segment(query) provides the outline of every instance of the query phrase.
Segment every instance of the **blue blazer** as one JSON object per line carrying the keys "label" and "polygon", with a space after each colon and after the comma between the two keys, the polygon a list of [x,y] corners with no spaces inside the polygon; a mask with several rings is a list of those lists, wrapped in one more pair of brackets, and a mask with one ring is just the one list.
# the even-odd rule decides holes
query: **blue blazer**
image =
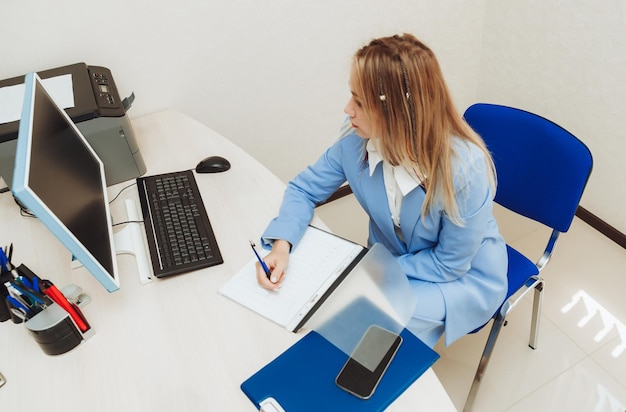
{"label": "blue blazer", "polygon": [[325,200],[347,181],[358,201],[370,217],[368,246],[378,243],[383,245],[395,256],[408,277],[436,283],[442,292],[446,307],[446,345],[452,342],[487,322],[503,302],[507,289],[507,255],[505,243],[500,234],[492,212],[494,193],[490,190],[482,151],[474,145],[455,138],[454,181],[459,211],[464,224],[460,227],[448,219],[439,206],[435,206],[425,218],[420,215],[425,196],[424,188],[418,187],[405,196],[400,214],[400,223],[403,241],[396,234],[388,205],[383,178],[382,163],[378,164],[371,177],[365,154],[365,141],[353,132],[337,141],[314,163],[288,183],[278,216],[272,220],[262,236],[263,246],[269,248],[274,239],[284,239],[297,246],[313,215],[315,205]]}

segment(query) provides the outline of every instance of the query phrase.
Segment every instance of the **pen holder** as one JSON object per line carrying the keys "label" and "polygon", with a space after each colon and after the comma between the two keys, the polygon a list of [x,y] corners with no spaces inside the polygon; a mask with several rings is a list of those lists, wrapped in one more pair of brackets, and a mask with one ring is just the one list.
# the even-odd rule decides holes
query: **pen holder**
{"label": "pen holder", "polygon": [[[85,340],[89,339],[95,332],[92,327],[85,332],[81,332],[69,314],[57,304],[53,303],[24,323],[28,331],[34,338],[44,352],[49,355],[59,355],[67,352],[73,349]],[[81,289],[74,285],[70,285],[60,291],[68,298],[68,300],[80,307],[86,305],[90,300],[89,296],[81,293]]]}
{"label": "pen holder", "polygon": [[17,324],[17,319],[14,319],[11,313],[7,304],[5,304],[5,297],[9,294],[7,289],[4,284],[14,277],[8,272],[0,272],[0,322],[4,322],[8,320],[14,320]]}
{"label": "pen holder", "polygon": [[12,317],[11,313],[7,304],[5,304],[5,299],[8,294],[8,293],[5,286],[4,288],[4,283],[1,279],[0,282],[0,322],[4,322],[12,319]]}

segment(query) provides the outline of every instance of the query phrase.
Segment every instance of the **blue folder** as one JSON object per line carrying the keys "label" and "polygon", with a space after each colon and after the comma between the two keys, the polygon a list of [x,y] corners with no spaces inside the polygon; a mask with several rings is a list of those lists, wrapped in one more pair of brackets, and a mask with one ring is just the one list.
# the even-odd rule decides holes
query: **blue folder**
{"label": "blue folder", "polygon": [[439,355],[405,328],[401,334],[403,342],[371,398],[364,400],[350,394],[339,388],[335,383],[335,378],[347,360],[347,355],[314,330],[310,332],[279,356],[241,384],[241,389],[258,409],[262,401],[269,397],[274,398],[286,412],[297,411],[326,411],[383,411],[438,359]]}

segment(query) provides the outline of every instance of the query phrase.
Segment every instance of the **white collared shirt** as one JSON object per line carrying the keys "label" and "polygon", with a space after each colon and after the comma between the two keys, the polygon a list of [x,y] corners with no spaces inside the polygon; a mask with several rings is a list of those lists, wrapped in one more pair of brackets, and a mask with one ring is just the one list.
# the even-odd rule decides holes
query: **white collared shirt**
{"label": "white collared shirt", "polygon": [[376,149],[375,145],[371,139],[369,139],[366,146],[370,175],[371,177],[377,165],[382,162],[384,182],[386,190],[389,208],[394,225],[398,228],[400,227],[400,213],[404,197],[421,184],[421,180],[414,170],[407,170],[403,165],[393,166],[384,160]]}

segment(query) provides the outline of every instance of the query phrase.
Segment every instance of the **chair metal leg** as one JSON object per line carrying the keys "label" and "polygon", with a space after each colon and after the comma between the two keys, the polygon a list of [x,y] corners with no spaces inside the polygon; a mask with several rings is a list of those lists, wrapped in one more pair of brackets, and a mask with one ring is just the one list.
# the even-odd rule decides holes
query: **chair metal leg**
{"label": "chair metal leg", "polygon": [[543,279],[540,283],[535,286],[533,302],[533,307],[531,324],[531,328],[529,340],[529,345],[532,349],[536,349],[537,345],[538,336],[540,320],[540,315],[542,306],[543,290],[544,284]]}
{"label": "chair metal leg", "polygon": [[510,312],[521,300],[526,294],[533,290],[533,309],[529,342],[529,346],[534,350],[537,345],[539,325],[543,294],[544,280],[538,276],[532,276],[526,283],[526,289],[521,289],[513,296],[505,302],[495,318],[482,355],[464,407],[464,412],[471,412],[484,374],[495,346],[497,339],[502,328],[506,323],[506,317]]}
{"label": "chair metal leg", "polygon": [[482,355],[464,407],[464,412],[471,412],[472,410],[475,399],[484,374],[496,343],[499,333],[504,325],[505,317],[501,312],[495,318],[491,329]]}

